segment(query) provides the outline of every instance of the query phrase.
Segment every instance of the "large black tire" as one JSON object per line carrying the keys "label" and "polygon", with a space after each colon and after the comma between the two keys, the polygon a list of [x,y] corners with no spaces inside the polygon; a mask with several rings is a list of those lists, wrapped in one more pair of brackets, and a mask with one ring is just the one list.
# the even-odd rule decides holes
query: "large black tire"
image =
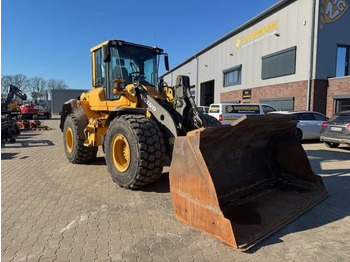
{"label": "large black tire", "polygon": [[127,189],[136,189],[156,181],[161,175],[163,168],[165,156],[165,149],[163,135],[157,124],[153,121],[142,115],[133,115],[123,115],[114,119],[110,124],[108,128],[104,143],[105,153],[105,157],[109,173],[114,181],[120,186]]}
{"label": "large black tire", "polygon": [[11,126],[12,135],[17,136],[19,136],[21,132],[20,129],[20,128],[17,124],[13,122]]}
{"label": "large black tire", "polygon": [[200,116],[200,117],[203,123],[204,127],[220,126],[221,124],[221,122],[219,120],[212,116],[207,114],[203,114],[201,115]]}
{"label": "large black tire", "polygon": [[74,115],[72,113],[66,117],[64,124],[63,134],[64,146],[65,153],[70,163],[77,164],[82,164],[96,159],[97,152],[99,147],[88,147],[84,146],[84,141],[80,139],[78,130],[78,126],[77,121]]}

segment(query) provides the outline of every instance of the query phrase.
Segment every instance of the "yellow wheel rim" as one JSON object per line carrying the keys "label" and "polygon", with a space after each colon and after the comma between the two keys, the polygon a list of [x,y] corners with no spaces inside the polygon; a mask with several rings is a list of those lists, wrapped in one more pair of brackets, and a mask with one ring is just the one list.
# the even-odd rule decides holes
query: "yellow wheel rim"
{"label": "yellow wheel rim", "polygon": [[74,142],[73,136],[73,132],[71,128],[72,127],[68,127],[66,131],[66,147],[68,152],[71,153],[73,150],[73,140]]}
{"label": "yellow wheel rim", "polygon": [[112,145],[112,157],[114,165],[119,172],[125,172],[128,168],[130,164],[130,147],[128,142],[124,135],[120,134],[118,134],[113,138]]}

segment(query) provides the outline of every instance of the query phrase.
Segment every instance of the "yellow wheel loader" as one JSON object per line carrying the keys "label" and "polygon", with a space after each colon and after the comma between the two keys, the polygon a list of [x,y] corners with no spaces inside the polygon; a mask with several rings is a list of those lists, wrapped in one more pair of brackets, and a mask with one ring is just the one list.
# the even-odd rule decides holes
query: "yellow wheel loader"
{"label": "yellow wheel loader", "polygon": [[158,79],[158,68],[160,57],[164,56],[164,64],[168,71],[168,55],[159,48],[141,45],[119,40],[108,40],[91,49],[92,65],[92,89],[76,99],[72,99],[63,104],[60,127],[63,133],[64,149],[70,163],[81,164],[95,159],[99,146],[104,150],[108,170],[112,178],[119,186],[129,189],[139,188],[157,180],[160,176],[167,159],[171,159],[170,170],[170,190],[175,213],[178,219],[215,237],[237,250],[245,250],[272,233],[320,201],[328,195],[320,177],[313,173],[304,150],[294,134],[297,122],[285,116],[245,116],[228,126],[221,126],[218,120],[199,111],[191,95],[189,77],[178,75],[175,86],[170,87],[163,81]]}

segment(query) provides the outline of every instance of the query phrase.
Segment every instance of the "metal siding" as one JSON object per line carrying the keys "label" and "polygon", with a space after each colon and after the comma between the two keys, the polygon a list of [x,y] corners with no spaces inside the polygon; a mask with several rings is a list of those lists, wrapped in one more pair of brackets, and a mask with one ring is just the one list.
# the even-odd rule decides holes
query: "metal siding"
{"label": "metal siding", "polygon": [[[325,19],[323,15],[324,8],[324,3],[321,2],[328,2],[326,1],[320,1],[319,12],[319,18],[317,26],[318,30],[318,35],[317,40],[318,44],[317,49],[317,54],[315,78],[318,79],[326,79],[330,77],[335,77],[336,73],[336,67],[337,45],[350,45],[350,35],[349,31],[350,19],[350,7],[342,14],[342,13],[339,14],[339,18],[335,17],[336,21],[329,23],[324,23]],[[343,0],[342,2],[347,4],[348,8],[350,4],[350,0]]]}
{"label": "metal siding", "polygon": [[67,101],[71,99],[76,99],[84,92],[86,92],[86,90],[71,89],[67,89],[65,90],[51,90],[51,98],[52,96],[51,107],[52,113],[57,114],[60,112],[61,112],[63,104]]}
{"label": "metal siding", "polygon": [[[289,82],[308,80],[311,34],[312,1],[306,0],[298,0],[279,10],[245,30],[221,42],[217,45],[198,56],[198,84],[212,80],[215,80],[215,103],[220,102],[220,93],[230,91],[284,83]],[[261,79],[261,57],[290,47],[297,46],[296,63],[296,74],[264,80]],[[266,26],[275,21],[279,22],[277,28],[266,34],[261,38],[254,39],[245,46],[235,50],[235,42],[238,37],[241,38]],[[223,70],[242,64],[242,73],[241,84],[223,88]],[[195,57],[194,59],[165,76],[165,79],[173,78],[171,82],[173,85],[177,74],[186,72],[191,70],[191,83],[193,83],[196,75],[197,62]],[[280,37],[276,37],[274,33],[279,33]],[[198,86],[195,91],[198,92]]]}

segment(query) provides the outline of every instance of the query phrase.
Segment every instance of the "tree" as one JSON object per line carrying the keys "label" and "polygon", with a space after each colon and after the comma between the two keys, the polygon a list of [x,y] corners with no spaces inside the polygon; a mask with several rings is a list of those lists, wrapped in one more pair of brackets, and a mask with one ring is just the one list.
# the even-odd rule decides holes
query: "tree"
{"label": "tree", "polygon": [[36,77],[38,76],[29,79],[29,90],[31,93],[36,92],[43,92],[47,90],[47,82],[41,77]]}
{"label": "tree", "polygon": [[1,96],[7,96],[8,89],[10,85],[14,85],[24,92],[27,92],[28,90],[28,80],[26,76],[22,74],[18,74],[14,75],[5,75],[1,76]]}
{"label": "tree", "polygon": [[50,79],[47,81],[41,77],[35,77],[28,79],[25,75],[21,74],[14,75],[5,75],[1,76],[1,97],[2,99],[7,97],[8,89],[11,84],[16,86],[23,92],[28,94],[39,93],[44,93],[50,90],[55,89],[69,89],[68,85],[66,84],[64,80]]}
{"label": "tree", "polygon": [[64,80],[49,79],[47,83],[47,86],[48,90],[60,90],[67,89],[68,87],[68,86],[65,82]]}

